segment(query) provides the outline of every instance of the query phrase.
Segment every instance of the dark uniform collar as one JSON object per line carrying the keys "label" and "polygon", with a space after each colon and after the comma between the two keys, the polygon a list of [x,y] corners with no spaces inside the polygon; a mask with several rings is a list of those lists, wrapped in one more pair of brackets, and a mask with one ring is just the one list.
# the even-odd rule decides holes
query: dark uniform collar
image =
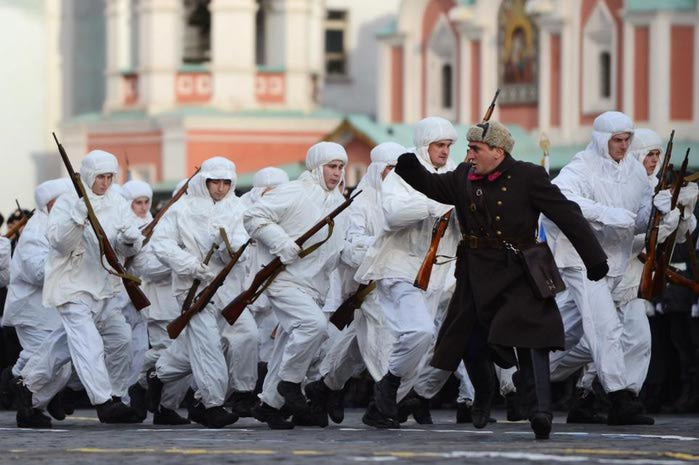
{"label": "dark uniform collar", "polygon": [[504,159],[501,162],[492,172],[487,175],[480,176],[475,174],[471,173],[472,166],[470,166],[469,171],[469,178],[473,180],[478,180],[486,178],[490,181],[493,181],[509,170],[517,162],[510,154],[506,154]]}

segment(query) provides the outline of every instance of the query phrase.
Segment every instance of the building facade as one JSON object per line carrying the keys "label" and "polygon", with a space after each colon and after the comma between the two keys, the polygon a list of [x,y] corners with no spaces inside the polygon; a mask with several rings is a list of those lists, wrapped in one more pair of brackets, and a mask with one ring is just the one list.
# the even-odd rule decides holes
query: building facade
{"label": "building facade", "polygon": [[695,0],[405,0],[394,21],[380,36],[378,123],[414,122],[427,115],[441,115],[464,125],[480,120],[497,88],[502,90],[494,117],[506,124],[520,126],[531,133],[545,132],[555,146],[582,144],[588,140],[592,121],[602,111],[617,109],[631,115],[639,127],[649,127],[666,136],[674,127],[677,139],[693,143],[699,141],[699,35],[699,8]]}

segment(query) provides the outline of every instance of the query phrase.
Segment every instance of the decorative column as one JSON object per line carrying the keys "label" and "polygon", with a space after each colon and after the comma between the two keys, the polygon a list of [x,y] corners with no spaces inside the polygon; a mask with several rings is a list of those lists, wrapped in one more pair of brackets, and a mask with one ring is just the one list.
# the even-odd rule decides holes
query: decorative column
{"label": "decorative column", "polygon": [[130,0],[106,0],[105,11],[106,33],[106,68],[105,72],[106,86],[106,93],[102,111],[109,112],[123,108],[125,100],[126,86],[122,74],[131,65],[130,48],[130,32],[129,28]]}
{"label": "decorative column", "polygon": [[138,81],[139,103],[148,113],[156,113],[172,108],[175,103],[175,76],[181,60],[181,36],[183,19],[181,0],[140,0],[139,7],[139,77]]}
{"label": "decorative column", "polygon": [[[560,99],[561,95],[560,41],[563,22],[561,18],[547,14],[539,14],[536,19],[539,30],[539,72],[538,93],[539,97],[538,106],[538,129],[550,134],[552,127],[559,130],[560,126],[561,103]],[[553,47],[553,43],[557,41],[560,47]],[[558,64],[558,68],[554,70],[554,64]]]}
{"label": "decorative column", "polygon": [[212,0],[210,7],[212,22],[211,36],[212,52],[211,70],[213,85],[213,103],[218,107],[228,110],[238,110],[254,108],[256,104],[255,99],[255,16],[257,7],[255,0]]}
{"label": "decorative column", "polygon": [[649,61],[652,65],[653,72],[649,75],[649,126],[664,137],[670,133],[670,59],[671,55],[670,44],[670,19],[667,12],[658,12],[651,21],[650,28],[650,57]]}
{"label": "decorative column", "polygon": [[311,43],[312,35],[310,31],[312,24],[313,2],[318,0],[272,0],[270,6],[269,29],[267,62],[270,67],[283,70],[285,78],[285,106],[290,109],[308,112],[314,108],[314,89],[312,65],[316,64],[312,58],[315,54],[311,53],[312,47],[323,47],[322,43]]}

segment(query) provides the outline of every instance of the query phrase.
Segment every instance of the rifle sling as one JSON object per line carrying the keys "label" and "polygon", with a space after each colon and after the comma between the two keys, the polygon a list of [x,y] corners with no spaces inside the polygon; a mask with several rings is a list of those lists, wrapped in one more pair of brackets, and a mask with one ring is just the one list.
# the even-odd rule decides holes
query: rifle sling
{"label": "rifle sling", "polygon": [[319,242],[301,250],[299,253],[300,258],[304,258],[314,252],[326,242],[329,240],[332,235],[334,228],[334,220],[329,218],[327,222],[329,230],[327,237]]}

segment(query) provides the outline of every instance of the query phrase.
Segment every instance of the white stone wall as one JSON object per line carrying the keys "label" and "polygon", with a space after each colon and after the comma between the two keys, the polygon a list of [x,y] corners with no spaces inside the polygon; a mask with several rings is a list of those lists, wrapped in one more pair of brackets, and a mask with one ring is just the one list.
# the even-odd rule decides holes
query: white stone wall
{"label": "white stone wall", "polygon": [[15,206],[15,197],[24,208],[33,208],[33,191],[41,172],[33,161],[45,152],[48,123],[42,114],[46,105],[50,102],[47,91],[46,33],[42,7],[36,2],[16,2],[5,0],[0,3],[0,16],[3,20],[0,36],[3,64],[0,76],[0,125],[2,132],[0,139],[0,184],[2,188],[0,199],[0,211],[6,219]]}
{"label": "white stone wall", "polygon": [[338,9],[348,11],[348,30],[346,36],[346,48],[349,54],[347,78],[331,78],[327,79],[321,93],[321,105],[349,113],[363,113],[375,115],[378,86],[376,80],[379,63],[379,47],[375,35],[397,16],[399,10],[400,0],[325,0],[326,10]]}

